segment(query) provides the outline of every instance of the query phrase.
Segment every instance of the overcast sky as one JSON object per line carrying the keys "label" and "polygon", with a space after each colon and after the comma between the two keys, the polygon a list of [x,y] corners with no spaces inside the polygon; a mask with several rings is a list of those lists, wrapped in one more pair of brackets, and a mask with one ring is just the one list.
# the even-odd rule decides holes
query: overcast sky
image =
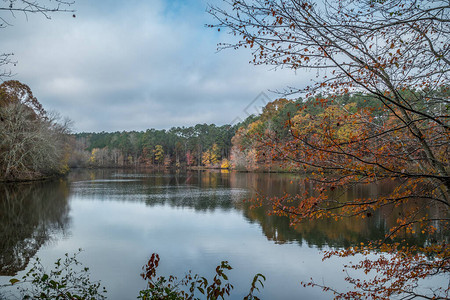
{"label": "overcast sky", "polygon": [[19,63],[11,68],[15,79],[29,85],[46,110],[54,110],[74,121],[74,131],[110,131],[158,129],[167,129],[174,126],[189,126],[202,123],[228,124],[245,117],[266,101],[259,93],[264,92],[272,100],[278,96],[268,91],[292,86],[301,87],[308,83],[310,75],[301,71],[296,74],[290,70],[273,70],[267,66],[254,66],[248,63],[253,58],[247,49],[217,51],[217,43],[232,40],[233,36],[204,27],[214,21],[206,11],[208,3],[223,5],[220,0],[140,0],[115,1],[109,0],[75,0],[76,19],[70,14],[55,14],[50,21],[39,15],[25,16],[20,13],[9,19],[13,26],[0,30],[1,40],[0,52],[14,52],[14,59]]}

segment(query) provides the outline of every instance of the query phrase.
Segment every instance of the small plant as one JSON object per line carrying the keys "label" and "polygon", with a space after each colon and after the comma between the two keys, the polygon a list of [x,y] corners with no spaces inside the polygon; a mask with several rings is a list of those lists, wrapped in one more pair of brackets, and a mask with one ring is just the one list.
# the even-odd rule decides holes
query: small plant
{"label": "small plant", "polygon": [[[195,274],[194,276],[190,271],[180,280],[176,277],[171,275],[167,278],[163,276],[156,277],[156,270],[159,264],[160,259],[158,254],[153,253],[147,264],[143,266],[144,273],[141,274],[142,278],[147,281],[147,288],[140,291],[138,298],[146,300],[153,299],[200,299],[195,297],[195,293],[199,293],[209,299],[225,299],[225,296],[229,296],[234,285],[228,282],[228,277],[225,273],[226,270],[231,270],[232,268],[227,261],[222,261],[220,265],[216,267],[216,274],[210,284],[206,278]],[[259,283],[263,288],[263,282],[266,278],[261,274],[257,274],[254,278],[248,295],[244,297],[245,300],[260,299],[252,294],[255,290],[260,291],[256,285]]]}
{"label": "small plant", "polygon": [[100,281],[95,282],[91,282],[88,267],[83,267],[81,262],[77,261],[77,255],[81,252],[81,248],[79,251],[71,256],[66,253],[63,259],[59,258],[54,264],[54,268],[47,272],[40,259],[36,258],[31,269],[23,276],[21,280],[13,278],[9,281],[13,285],[17,285],[23,299],[71,299],[106,299],[105,295],[106,291],[105,287],[101,287]]}

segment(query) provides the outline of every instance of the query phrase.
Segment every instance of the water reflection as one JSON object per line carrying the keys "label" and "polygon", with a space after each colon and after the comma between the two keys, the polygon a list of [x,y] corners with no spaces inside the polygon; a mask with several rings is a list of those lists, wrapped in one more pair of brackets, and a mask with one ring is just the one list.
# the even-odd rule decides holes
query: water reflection
{"label": "water reflection", "polygon": [[[173,207],[187,207],[192,208],[197,211],[213,211],[217,209],[228,210],[235,208],[232,199],[239,200],[243,199],[248,195],[248,191],[245,187],[241,188],[230,188],[229,181],[226,177],[220,176],[220,173],[205,173],[199,172],[183,174],[142,174],[119,172],[112,172],[106,175],[103,170],[101,176],[89,175],[90,180],[80,180],[74,183],[72,193],[79,198],[84,198],[89,199],[94,198],[98,200],[111,201],[134,201],[145,202],[148,206],[161,205],[167,205]],[[101,178],[105,175],[111,178],[107,180]],[[95,174],[94,170],[91,174]]]}
{"label": "water reflection", "polygon": [[66,181],[20,184],[0,184],[0,275],[5,276],[14,276],[17,272],[25,269],[29,261],[45,243],[61,234],[65,234],[69,221],[69,210],[68,201],[69,189]]}
{"label": "water reflection", "polygon": [[[314,192],[314,184],[303,177],[290,174],[284,174],[230,173],[230,187],[240,187],[244,185],[251,187],[253,191],[252,196],[267,196],[262,206],[252,210],[249,203],[241,203],[244,214],[249,220],[258,222],[267,238],[281,244],[292,242],[296,242],[301,245],[305,242],[310,246],[341,248],[377,240],[382,240],[392,227],[396,226],[397,216],[403,216],[407,211],[417,208],[412,206],[420,207],[423,216],[428,215],[438,218],[442,217],[443,211],[436,207],[426,209],[426,203],[420,202],[405,204],[397,206],[386,206],[367,215],[366,219],[356,218],[347,218],[337,221],[330,219],[324,219],[304,221],[291,227],[288,217],[268,216],[271,206],[270,197],[288,194],[293,195],[306,193],[311,196]],[[344,190],[335,190],[330,196],[344,202],[349,202],[357,198],[375,198],[388,195],[398,186],[398,182],[388,181],[375,184],[354,186]],[[423,245],[430,239],[446,239],[448,235],[444,232],[439,232],[433,237],[418,232],[413,236],[400,233],[398,239],[406,239],[410,244]],[[295,201],[290,205],[297,205]]]}
{"label": "water reflection", "polygon": [[[346,219],[338,222],[322,220],[289,226],[289,218],[267,215],[269,205],[250,210],[251,203],[242,201],[260,194],[275,196],[313,191],[313,185],[302,177],[289,174],[271,174],[204,172],[170,173],[155,174],[142,171],[105,169],[101,170],[79,170],[71,173],[67,181],[0,186],[0,259],[1,275],[12,275],[25,268],[30,258],[35,254],[50,264],[66,252],[73,252],[80,247],[86,250],[83,263],[91,267],[93,278],[101,279],[107,286],[109,299],[132,299],[143,286],[138,275],[149,254],[157,251],[163,259],[166,273],[182,276],[182,271],[191,269],[196,273],[208,275],[221,260],[229,260],[234,269],[235,298],[240,299],[248,293],[248,285],[255,273],[262,273],[268,277],[263,296],[267,299],[291,299],[294,294],[300,299],[325,299],[329,297],[313,290],[301,290],[299,281],[325,277],[329,285],[338,286],[344,282],[339,278],[343,263],[331,260],[321,263],[322,255],[316,248],[343,247],[383,236],[402,208],[384,209],[363,220]],[[340,192],[339,197],[373,197],[388,192],[394,185],[356,187],[346,192]],[[69,226],[71,233],[69,239],[60,239],[54,245],[48,242],[68,232]],[[425,239],[418,235],[414,242],[425,243]]]}
{"label": "water reflection", "polygon": [[[160,174],[138,172],[129,170],[121,171],[107,170],[91,171],[82,175],[74,174],[72,179],[79,179],[73,186],[72,193],[79,198],[113,201],[134,201],[145,202],[147,206],[166,205],[173,207],[190,208],[196,211],[212,212],[217,209],[226,210],[237,209],[242,211],[246,219],[251,223],[258,222],[266,238],[279,244],[290,243],[306,244],[313,246],[346,247],[371,240],[382,239],[401,212],[402,208],[385,208],[372,214],[367,219],[346,219],[338,221],[330,220],[317,220],[300,223],[295,226],[290,226],[288,217],[269,216],[270,202],[263,206],[256,209],[251,209],[251,204],[243,201],[260,195],[271,196],[278,196],[286,194],[313,193],[313,183],[307,181],[304,177],[291,174],[275,174],[247,173],[211,171],[204,172],[200,171],[172,174],[168,173]],[[334,196],[343,200],[366,197],[377,197],[390,193],[395,187],[395,183],[387,182],[383,184],[358,186],[344,191],[336,191]],[[425,243],[425,236],[418,235],[409,242],[420,244]]]}
{"label": "water reflection", "polygon": [[[327,219],[305,221],[294,226],[290,226],[290,221],[288,217],[271,216],[267,214],[271,208],[270,200],[266,200],[264,206],[251,209],[251,203],[242,203],[241,206],[245,215],[249,220],[258,222],[267,238],[281,244],[295,242],[301,245],[305,243],[310,246],[316,246],[320,248],[326,246],[339,248],[357,244],[371,240],[383,238],[386,231],[385,222],[379,222],[379,219],[389,216],[379,213],[370,218],[364,219],[346,219],[338,221]],[[248,173],[243,175],[238,173],[230,175],[231,186],[237,186],[246,185],[251,186],[253,191],[252,197],[263,195],[268,197],[289,194],[302,194],[306,191],[309,195],[313,193],[313,183],[300,176],[294,176],[290,174],[267,174],[267,176],[260,176],[260,174]],[[340,197],[372,197],[381,194],[380,189],[373,186],[362,186],[346,192]],[[382,191],[386,191],[389,187],[383,187]]]}

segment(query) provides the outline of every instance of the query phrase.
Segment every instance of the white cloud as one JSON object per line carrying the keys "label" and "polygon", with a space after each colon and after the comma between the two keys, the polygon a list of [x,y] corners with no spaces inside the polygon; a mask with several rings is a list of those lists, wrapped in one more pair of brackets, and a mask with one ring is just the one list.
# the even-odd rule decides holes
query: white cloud
{"label": "white cloud", "polygon": [[55,15],[51,21],[33,15],[28,22],[16,17],[16,26],[2,30],[2,51],[14,50],[18,65],[13,71],[17,73],[16,79],[29,85],[47,110],[54,109],[73,120],[77,131],[91,131],[144,130],[150,127],[159,128],[206,123],[224,124],[234,119],[260,92],[270,89],[281,89],[288,85],[304,85],[305,80],[288,69],[270,73],[267,66],[254,66],[247,64],[251,57],[249,52],[232,50],[216,53],[216,43],[227,37],[203,26],[212,20],[205,11],[205,1],[199,1],[194,5],[188,5],[183,2],[153,1],[142,3],[135,1],[111,3],[106,1],[98,1],[94,4],[86,0],[77,0],[77,16],[74,20],[70,15]]}

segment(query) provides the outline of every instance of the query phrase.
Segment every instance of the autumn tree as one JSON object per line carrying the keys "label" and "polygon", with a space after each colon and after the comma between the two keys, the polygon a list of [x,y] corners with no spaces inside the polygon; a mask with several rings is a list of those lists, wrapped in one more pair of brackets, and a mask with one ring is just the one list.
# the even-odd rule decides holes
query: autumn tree
{"label": "autumn tree", "polygon": [[219,163],[220,156],[219,153],[219,148],[217,144],[215,142],[211,147],[211,148],[206,151],[205,150],[202,154],[202,163],[204,166],[211,167],[217,166]]}
{"label": "autumn tree", "polygon": [[28,86],[17,81],[6,81],[0,85],[0,180],[17,180],[32,179],[66,172],[68,156],[67,157],[66,139],[69,123],[60,121],[57,115],[47,113],[32,93]]}
{"label": "autumn tree", "polygon": [[141,158],[142,162],[145,166],[149,166],[152,165],[153,159],[153,151],[147,147],[144,147],[142,150],[142,154]]}
{"label": "autumn tree", "polygon": [[217,165],[219,162],[220,156],[219,152],[219,148],[217,144],[215,143],[214,143],[209,151],[210,153],[210,161],[211,165]]}
{"label": "autumn tree", "polygon": [[224,158],[225,159],[222,159],[220,166],[221,169],[229,169],[230,167],[230,161],[228,159]]}
{"label": "autumn tree", "polygon": [[[291,196],[271,200],[274,213],[290,216],[292,224],[308,219],[322,218],[369,217],[380,207],[405,207],[404,213],[398,216],[396,225],[387,232],[384,240],[372,241],[340,251],[331,252],[327,255],[347,256],[357,254],[380,253],[379,259],[366,259],[352,267],[367,272],[376,271],[375,277],[367,280],[346,278],[356,288],[348,292],[332,290],[337,298],[388,298],[395,296],[432,298],[449,297],[449,286],[442,286],[427,290],[420,288],[419,279],[448,274],[450,251],[448,244],[449,216],[449,151],[450,139],[449,116],[449,58],[450,6],[448,1],[352,0],[335,0],[319,2],[304,0],[241,0],[224,1],[226,7],[211,7],[210,12],[218,22],[210,27],[227,29],[240,38],[235,44],[220,44],[220,48],[249,48],[253,55],[252,63],[272,65],[276,68],[316,69],[319,77],[317,84],[302,89],[288,88],[285,92],[289,94],[301,92],[316,99],[316,105],[329,107],[322,114],[313,116],[302,113],[309,108],[301,105],[297,120],[288,120],[289,141],[281,144],[272,138],[272,147],[279,155],[313,171],[310,178],[316,181],[316,194],[297,195],[298,205],[293,206]],[[399,184],[391,194],[343,202],[335,197],[336,191],[343,190],[354,184],[368,184],[393,179]],[[376,102],[377,106],[354,109],[346,106],[330,106],[337,97],[360,92]],[[431,234],[427,244],[421,247],[407,244],[407,236],[420,233]],[[432,208],[435,214],[424,215],[420,212]],[[309,285],[322,286],[311,281]],[[431,237],[437,234],[444,238]]]}
{"label": "autumn tree", "polygon": [[269,103],[262,109],[262,113],[256,118],[251,118],[248,124],[244,123],[238,130],[232,140],[233,144],[231,159],[231,163],[235,168],[251,170],[261,169],[270,170],[274,157],[273,149],[271,141],[274,139],[284,138],[285,124],[286,119],[282,117],[290,115],[284,109],[288,107],[293,108],[293,112],[296,112],[298,108],[294,101],[282,98],[273,101]]}
{"label": "autumn tree", "polygon": [[164,160],[164,150],[162,146],[160,145],[156,145],[154,150],[153,151],[155,158],[155,163],[156,161],[158,165],[162,164]]}
{"label": "autumn tree", "polygon": [[195,160],[194,156],[190,150],[189,149],[186,153],[186,164],[187,166],[191,166],[194,165]]}
{"label": "autumn tree", "polygon": [[203,152],[201,157],[201,161],[204,166],[210,166],[211,164],[211,157],[210,159],[211,154],[209,150],[208,150],[204,152]]}
{"label": "autumn tree", "polygon": [[112,165],[112,158],[110,154],[109,156],[108,150],[105,146],[104,148],[94,148],[91,153],[91,155],[89,159],[89,164],[92,166],[103,167]]}

